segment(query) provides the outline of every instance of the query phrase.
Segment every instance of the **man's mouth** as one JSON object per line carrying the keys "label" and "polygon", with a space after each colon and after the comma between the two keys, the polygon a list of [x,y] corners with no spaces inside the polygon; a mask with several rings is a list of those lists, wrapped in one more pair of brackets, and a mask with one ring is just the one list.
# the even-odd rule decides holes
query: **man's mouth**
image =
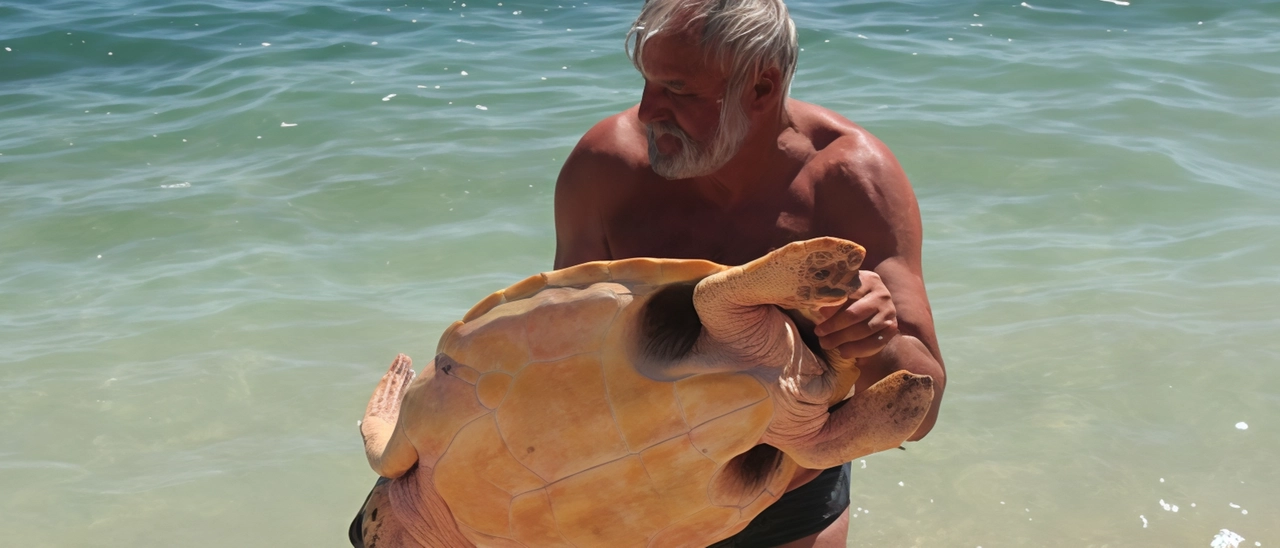
{"label": "man's mouth", "polygon": [[655,144],[658,152],[664,155],[671,155],[676,154],[680,151],[682,143],[678,137],[669,133],[660,133],[655,140]]}

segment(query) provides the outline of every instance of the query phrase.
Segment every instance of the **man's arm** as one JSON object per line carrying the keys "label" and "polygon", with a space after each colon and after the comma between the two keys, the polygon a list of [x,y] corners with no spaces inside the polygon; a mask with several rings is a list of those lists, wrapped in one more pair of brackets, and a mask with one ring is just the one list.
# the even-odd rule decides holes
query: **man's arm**
{"label": "man's arm", "polygon": [[928,375],[934,378],[934,398],[928,413],[918,429],[908,440],[916,441],[922,438],[931,430],[937,419],[940,402],[946,383],[945,368],[938,349],[932,319],[922,281],[917,283],[910,278],[917,278],[915,274],[903,270],[891,260],[883,262],[874,269],[891,293],[897,311],[899,335],[889,340],[888,344],[877,354],[857,360],[857,365],[862,374],[856,385],[856,390],[860,391],[870,387],[876,381],[898,370],[906,370],[916,374]]}
{"label": "man's arm", "polygon": [[612,165],[618,162],[603,150],[614,124],[613,118],[601,122],[587,132],[567,158],[558,177],[555,192],[554,214],[557,246],[553,268],[559,269],[591,261],[612,259],[603,222],[603,214],[608,206],[609,185],[615,183],[619,176],[619,170]]}
{"label": "man's arm", "polygon": [[861,133],[832,151],[838,154],[827,171],[827,177],[814,189],[819,219],[830,234],[855,240],[868,250],[861,278],[864,286],[848,306],[816,328],[824,348],[838,348],[847,355],[857,355],[861,374],[856,389],[860,391],[895,371],[902,370],[934,377],[934,398],[929,413],[910,440],[918,440],[928,433],[936,421],[939,405],[946,383],[945,369],[938,346],[931,312],[923,280],[921,260],[922,229],[918,205],[906,175],[887,147],[869,134]]}

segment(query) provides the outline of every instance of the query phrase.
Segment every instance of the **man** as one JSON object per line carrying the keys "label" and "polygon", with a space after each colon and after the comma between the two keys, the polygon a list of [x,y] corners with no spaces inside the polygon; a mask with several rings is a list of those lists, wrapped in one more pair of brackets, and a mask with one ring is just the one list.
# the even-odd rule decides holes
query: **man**
{"label": "man", "polygon": [[[640,103],[593,126],[565,161],[556,185],[556,269],[590,261],[644,256],[707,259],[726,264],[743,264],[789,242],[821,236],[837,236],[861,243],[867,250],[859,289],[845,305],[824,310],[825,321],[813,328],[822,346],[859,359],[858,391],[901,369],[934,377],[935,398],[928,416],[911,439],[919,440],[933,427],[946,380],[921,273],[921,217],[906,175],[886,146],[865,130],[830,110],[787,98],[798,52],[794,26],[781,0],[648,0],[627,37],[630,57],[645,81]],[[787,494],[738,534],[715,546],[844,547],[848,532],[849,465],[825,471],[807,470],[793,481]]]}

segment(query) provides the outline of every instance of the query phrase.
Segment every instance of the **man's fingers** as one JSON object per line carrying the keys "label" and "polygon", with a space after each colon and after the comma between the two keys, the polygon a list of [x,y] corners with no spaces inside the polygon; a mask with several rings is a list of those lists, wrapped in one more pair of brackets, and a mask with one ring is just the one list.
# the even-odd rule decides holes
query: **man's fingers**
{"label": "man's fingers", "polygon": [[[846,344],[872,339],[876,336],[883,336],[897,333],[897,320],[885,320],[876,318],[869,320],[852,324],[826,335],[819,336],[819,343],[822,348],[829,349],[840,347]],[[888,329],[892,329],[888,334],[884,331]]]}
{"label": "man's fingers", "polygon": [[875,332],[872,336],[840,345],[837,350],[845,359],[856,358],[865,358],[879,353],[899,333],[896,323]]}
{"label": "man's fingers", "polygon": [[[839,304],[817,308],[817,315],[820,320],[818,320],[819,327],[824,323],[846,309],[848,303],[847,301]],[[819,333],[818,328],[815,328],[815,333]]]}
{"label": "man's fingers", "polygon": [[872,318],[876,311],[874,308],[861,310],[854,305],[840,310],[823,322],[814,328],[814,333],[820,337],[824,337],[830,334],[844,330],[859,323],[863,323]]}
{"label": "man's fingers", "polygon": [[829,307],[819,310],[826,319],[813,328],[818,338],[823,349],[839,349],[847,357],[864,357],[878,353],[897,332],[896,309],[887,289],[874,272],[860,271],[861,284],[857,291],[851,293],[845,307],[834,311]]}
{"label": "man's fingers", "polygon": [[814,332],[818,335],[821,346],[828,349],[837,347],[843,344],[867,338],[888,327],[897,327],[896,310],[892,308],[882,309],[870,307],[860,311],[856,303],[854,305],[825,322],[815,327]]}

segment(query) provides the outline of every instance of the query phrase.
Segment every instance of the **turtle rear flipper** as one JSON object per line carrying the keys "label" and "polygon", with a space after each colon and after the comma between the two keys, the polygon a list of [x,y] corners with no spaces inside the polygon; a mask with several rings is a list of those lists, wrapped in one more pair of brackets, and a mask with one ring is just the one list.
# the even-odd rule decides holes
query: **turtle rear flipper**
{"label": "turtle rear flipper", "polygon": [[925,418],[933,399],[933,380],[931,376],[913,374],[906,371],[898,371],[850,398],[845,404],[829,414],[818,430],[807,433],[790,430],[785,422],[772,424],[763,441],[779,447],[804,468],[822,469],[838,465],[869,454],[898,447],[913,434]]}

